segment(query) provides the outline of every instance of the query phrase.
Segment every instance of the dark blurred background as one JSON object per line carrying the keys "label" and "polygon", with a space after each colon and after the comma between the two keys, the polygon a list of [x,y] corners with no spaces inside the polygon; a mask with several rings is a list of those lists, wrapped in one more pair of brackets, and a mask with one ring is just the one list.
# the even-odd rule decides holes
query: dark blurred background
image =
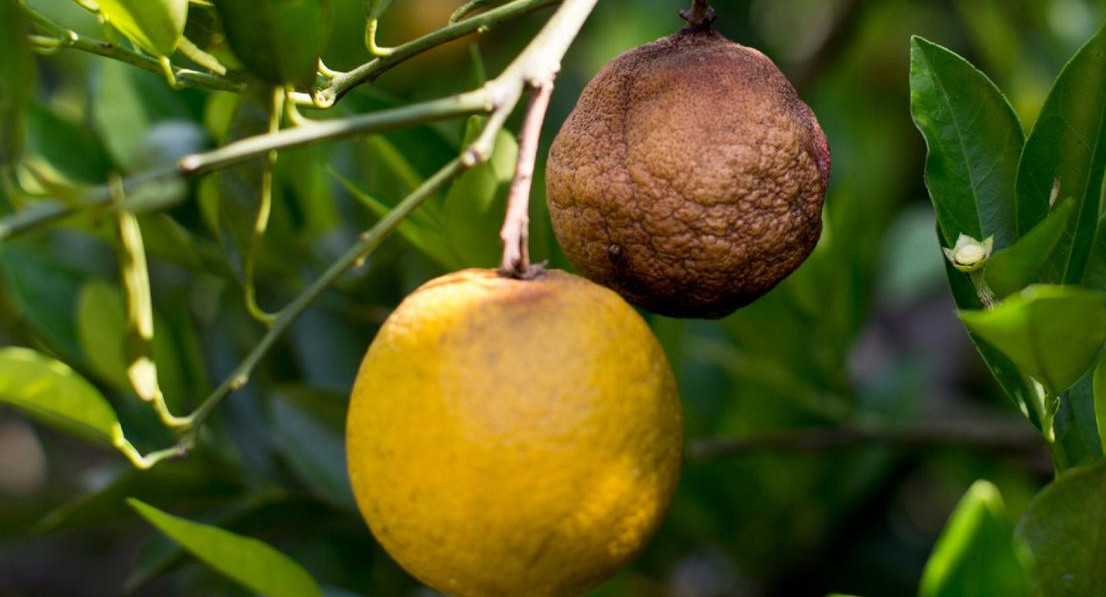
{"label": "dark blurred background", "polygon": [[[689,454],[678,495],[660,532],[632,567],[593,593],[597,596],[747,597],[820,596],[836,592],[874,597],[914,594],[926,559],[954,504],[976,478],[997,483],[1014,517],[1052,473],[1047,454],[1029,438],[1020,448],[1003,439],[1030,427],[991,380],[954,315],[923,177],[925,146],[911,123],[908,106],[909,36],[921,35],[965,55],[1007,93],[1027,130],[1064,61],[1106,20],[1105,0],[757,0],[715,2],[719,31],[772,57],[814,109],[830,141],[834,162],[822,241],[803,269],[763,299],[719,323],[650,318],[676,370],[685,407]],[[405,293],[447,268],[398,235],[313,307],[263,363],[251,385],[224,404],[201,449],[187,459],[137,474],[116,455],[33,424],[9,410],[0,411],[0,597],[238,595],[243,592],[159,537],[122,506],[121,497],[133,494],[165,509],[266,540],[292,556],[328,587],[328,595],[429,595],[384,556],[351,506],[341,453],[343,404],[358,363],[378,324]],[[227,128],[226,96],[196,91],[172,92],[156,77],[73,51],[39,58],[39,91],[29,125],[31,159],[69,180],[96,184],[112,170],[135,171],[165,156],[215,145]],[[464,123],[451,123],[282,154],[277,171],[278,201],[259,276],[262,302],[281,306],[377,217],[338,182],[337,173],[388,205],[456,153]],[[99,221],[74,223],[8,244],[0,253],[0,345],[32,345],[59,355],[112,395],[129,434],[143,450],[169,442],[143,407],[134,405],[93,349],[104,309],[119,308],[111,246]],[[147,227],[163,347],[158,358],[178,411],[196,403],[255,343],[261,331],[248,318],[203,211],[211,193],[200,183],[192,200]],[[545,9],[480,36],[457,41],[403,64],[344,99],[337,112],[352,113],[462,91],[478,84],[474,55],[492,77],[510,61],[551,13]],[[587,80],[614,55],[680,28],[676,12],[690,2],[603,0],[566,58],[542,140],[544,152]],[[443,26],[459,1],[399,0],[380,22],[380,44],[395,44]],[[824,429],[943,425],[953,422],[979,432],[970,442],[843,437],[823,445],[802,440]],[[337,18],[326,65],[346,70],[365,61],[361,0],[331,0]],[[539,173],[534,203],[534,256],[567,268],[551,236]],[[59,22],[95,37],[101,30],[89,14],[66,0],[26,0]],[[711,438],[760,438],[782,433],[780,442],[702,443]],[[460,259],[466,265],[486,265],[475,249]]]}

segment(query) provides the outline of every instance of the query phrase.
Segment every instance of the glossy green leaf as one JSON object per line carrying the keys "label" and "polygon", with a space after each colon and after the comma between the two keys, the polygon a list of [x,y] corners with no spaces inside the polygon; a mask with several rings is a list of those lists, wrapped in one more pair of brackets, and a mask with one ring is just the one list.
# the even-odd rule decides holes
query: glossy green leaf
{"label": "glossy green leaf", "polygon": [[1106,28],[1102,28],[1080,49],[1059,75],[1027,140],[1018,173],[1017,198],[1022,211],[1019,215],[1020,229],[1028,229],[1045,216],[1051,197],[1074,197],[1076,202],[1076,214],[1049,260],[1047,282],[1079,283],[1083,278],[1094,241],[1101,210],[1103,183],[1106,176]]}
{"label": "glossy green leaf", "polygon": [[101,12],[110,22],[139,47],[154,55],[167,56],[173,53],[179,43],[185,27],[188,8],[188,0],[96,0]]}
{"label": "glossy green leaf", "polygon": [[[501,131],[497,138],[491,159],[465,172],[451,185],[445,200],[443,213],[447,237],[454,252],[465,267],[494,267],[498,265],[502,251],[502,244],[499,238],[505,211],[506,199],[518,154],[518,145],[513,136],[505,131]],[[471,142],[482,130],[485,118],[471,116],[466,125],[465,143]]]}
{"label": "glossy green leaf", "polygon": [[1075,201],[1069,198],[1058,203],[1045,220],[1040,223],[1010,246],[993,254],[986,262],[984,272],[985,279],[992,292],[1000,299],[1039,280],[1036,278],[1063,234],[1074,213]]}
{"label": "glossy green leaf", "polygon": [[128,499],[128,503],[145,519],[198,558],[216,570],[253,591],[269,597],[322,597],[322,592],[314,579],[301,567],[286,555],[258,540],[237,535],[213,526],[197,523],[168,514],[135,499]]}
{"label": "glossy green leaf", "polygon": [[229,44],[237,57],[249,70],[262,79],[274,85],[292,84],[307,87],[312,86],[315,80],[320,53],[325,49],[330,34],[332,17],[329,0],[216,0],[215,5],[220,15]]}
{"label": "glossy green leaf", "polygon": [[1106,453],[1106,357],[1100,360],[1093,377],[1093,384],[1094,406],[1098,433],[1102,444],[1103,452]]}
{"label": "glossy green leaf", "polygon": [[1025,372],[1035,378],[1054,396],[1073,386],[1094,362],[1106,339],[1106,294],[1075,287],[1035,285],[1009,298],[991,310],[958,311],[960,318],[970,330],[1007,356]]}
{"label": "glossy green leaf", "polygon": [[927,142],[926,181],[945,243],[951,246],[961,233],[980,239],[994,235],[997,249],[1009,246],[1018,236],[1018,208],[1015,202],[1015,185],[1018,160],[1023,143],[1022,128],[1011,106],[999,89],[982,73],[955,53],[919,37],[914,37],[911,42],[910,91],[913,120]]}
{"label": "glossy green leaf", "polygon": [[[1038,395],[1027,384],[1017,365],[1002,352],[982,339],[969,328],[968,333],[979,353],[995,379],[1023,414],[1035,427],[1044,432],[1051,429],[1051,425],[1046,425],[1044,414],[1049,410]],[[957,307],[962,310],[978,310],[983,308],[974,286],[968,276],[956,270],[947,259],[942,259],[945,265],[947,278]]]}
{"label": "glossy green leaf", "polygon": [[63,363],[33,350],[20,347],[0,348],[0,403],[5,403],[50,426],[94,442],[110,445],[120,431],[117,417],[111,406],[95,387]]}
{"label": "glossy green leaf", "polygon": [[1094,595],[1106,595],[1106,499],[1106,462],[1101,462],[1093,467],[1074,469],[1060,475],[1034,498],[1025,511],[1015,530],[1015,538],[1022,543],[1031,555],[1030,576],[1037,593],[1042,597],[1088,597]]}
{"label": "glossy green leaf", "polygon": [[1007,597],[1030,596],[1029,583],[1017,554],[1012,536],[1013,527],[998,489],[989,481],[977,481],[967,491],[955,509],[940,536],[923,574],[918,597],[990,597],[996,595]]}
{"label": "glossy green leaf", "polygon": [[22,150],[24,125],[24,111],[34,92],[35,78],[35,66],[28,41],[26,23],[18,0],[0,0],[0,57],[0,110],[0,162],[0,169],[13,164],[18,160]]}

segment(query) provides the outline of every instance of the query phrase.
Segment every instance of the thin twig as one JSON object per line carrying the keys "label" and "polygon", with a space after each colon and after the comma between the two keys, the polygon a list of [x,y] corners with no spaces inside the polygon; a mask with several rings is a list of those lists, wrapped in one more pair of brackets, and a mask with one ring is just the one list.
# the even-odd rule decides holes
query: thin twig
{"label": "thin twig", "polygon": [[562,0],[518,0],[505,5],[442,28],[428,34],[392,48],[390,55],[378,57],[348,72],[335,76],[326,87],[316,92],[317,100],[295,96],[299,102],[324,107],[331,105],[352,89],[364,83],[371,82],[383,73],[413,56],[473,33],[481,33],[503,22],[560,2]]}
{"label": "thin twig", "polygon": [[509,190],[505,220],[500,234],[504,247],[500,270],[501,275],[523,279],[533,277],[529,254],[529,202],[541,130],[553,91],[554,81],[550,80],[533,86],[531,101],[519,134],[519,152],[514,176]]}
{"label": "thin twig", "polygon": [[[56,39],[58,45],[51,49],[73,49],[117,60],[156,74],[166,75],[165,68],[160,60],[109,42],[81,35],[74,31],[57,24],[25,3],[21,6],[32,22]],[[243,83],[215,74],[177,67],[173,67],[171,71],[174,80],[178,86],[189,86],[220,91],[241,91],[246,87]]]}
{"label": "thin twig", "polygon": [[1001,422],[964,422],[960,423],[929,422],[907,425],[859,425],[798,430],[741,437],[700,439],[689,442],[686,452],[688,460],[703,460],[746,453],[760,453],[768,451],[803,452],[818,452],[834,449],[849,449],[877,444],[907,448],[943,446],[1004,453],[1023,454],[1043,453],[1046,445],[1039,434],[1027,425]]}
{"label": "thin twig", "polygon": [[379,246],[383,241],[405,218],[428,198],[465,170],[465,166],[459,158],[451,161],[404,199],[373,227],[360,235],[356,243],[286,307],[247,356],[234,370],[201,404],[188,418],[189,430],[181,439],[179,445],[181,454],[191,448],[202,425],[215,409],[229,394],[245,385],[256,366],[268,351],[303,311],[307,309],[322,292]]}
{"label": "thin twig", "polygon": [[[185,156],[174,166],[136,174],[122,181],[127,196],[137,195],[142,189],[161,188],[175,183],[180,185],[183,178],[189,178],[234,165],[279,149],[285,149],[353,136],[387,131],[423,123],[488,112],[494,107],[485,91],[478,91],[402,107],[338,119],[314,122],[308,125],[243,139],[208,152]],[[73,201],[39,201],[26,208],[0,219],[0,243],[11,237],[30,231],[82,212],[107,206],[111,203],[111,191],[106,185],[90,188]],[[155,204],[143,206],[145,211],[172,206]]]}

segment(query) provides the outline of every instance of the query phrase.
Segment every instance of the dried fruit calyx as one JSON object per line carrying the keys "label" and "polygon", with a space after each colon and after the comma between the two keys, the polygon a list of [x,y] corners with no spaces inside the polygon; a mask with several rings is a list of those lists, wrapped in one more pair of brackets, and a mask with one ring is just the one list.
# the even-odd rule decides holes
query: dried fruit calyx
{"label": "dried fruit calyx", "polygon": [[584,275],[621,293],[628,301],[659,314],[680,317],[719,318],[763,295],[806,260],[821,233],[821,209],[830,169],[829,145],[813,113],[774,64],[759,51],[734,43],[711,29],[708,25],[691,27],[616,57],[588,84],[552,146],[547,167],[547,196],[555,232],[567,256]]}

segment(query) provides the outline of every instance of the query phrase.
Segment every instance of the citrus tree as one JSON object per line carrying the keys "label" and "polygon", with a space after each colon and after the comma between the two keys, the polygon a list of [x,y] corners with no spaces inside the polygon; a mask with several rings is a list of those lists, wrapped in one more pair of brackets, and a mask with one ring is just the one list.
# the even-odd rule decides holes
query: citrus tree
{"label": "citrus tree", "polygon": [[537,0],[0,0],[0,405],[0,557],[0,595],[395,595],[444,594],[753,595],[1106,595],[1106,438],[1106,156],[1106,5],[1098,0],[1057,0],[1013,8],[998,0],[968,3],[762,2]]}

